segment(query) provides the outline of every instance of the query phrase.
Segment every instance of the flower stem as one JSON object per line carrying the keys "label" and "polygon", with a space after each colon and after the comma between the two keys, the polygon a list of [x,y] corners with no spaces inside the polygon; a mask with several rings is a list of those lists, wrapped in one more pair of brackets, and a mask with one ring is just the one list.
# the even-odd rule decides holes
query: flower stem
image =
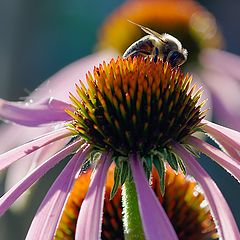
{"label": "flower stem", "polygon": [[125,239],[128,240],[143,240],[145,239],[140,215],[139,211],[137,194],[136,191],[134,182],[132,180],[128,181],[128,180],[124,183],[122,191],[123,215],[123,219],[124,231]]}

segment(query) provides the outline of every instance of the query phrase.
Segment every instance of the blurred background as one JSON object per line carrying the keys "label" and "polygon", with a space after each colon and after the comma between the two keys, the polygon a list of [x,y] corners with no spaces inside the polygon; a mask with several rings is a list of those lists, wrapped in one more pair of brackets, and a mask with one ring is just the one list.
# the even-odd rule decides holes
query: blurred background
{"label": "blurred background", "polygon": [[[45,0],[38,1],[24,0],[0,0],[0,97],[9,100],[20,100],[27,96],[41,83],[63,67],[72,62],[93,52],[97,39],[97,34],[100,27],[106,18],[110,13],[124,2],[120,0],[113,1],[107,0],[100,2],[95,0],[89,1],[90,0],[73,1],[53,0],[49,1]],[[14,212],[8,211],[0,220],[0,240],[24,239],[34,214],[49,186],[64,164],[64,162],[60,165],[58,170],[50,171],[32,191],[34,193],[30,196],[29,207],[22,212]],[[225,39],[225,49],[236,54],[240,54],[240,34],[239,27],[240,17],[239,13],[240,5],[240,1],[208,0],[204,1],[198,1],[214,15]],[[239,203],[240,195],[240,191],[239,186],[236,181],[215,164],[210,161],[202,161],[203,165],[217,183],[227,200],[239,225],[240,225],[240,207]],[[3,193],[3,185],[0,185],[0,192]],[[4,174],[0,178],[4,179]]]}

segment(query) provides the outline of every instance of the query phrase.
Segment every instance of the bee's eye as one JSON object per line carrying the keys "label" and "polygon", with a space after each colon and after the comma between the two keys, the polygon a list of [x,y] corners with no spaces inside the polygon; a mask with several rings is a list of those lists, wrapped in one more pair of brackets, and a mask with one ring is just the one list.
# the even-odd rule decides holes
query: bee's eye
{"label": "bee's eye", "polygon": [[173,67],[182,65],[186,60],[186,57],[183,55],[184,54],[178,51],[172,51],[168,54],[167,59],[167,60],[172,66]]}

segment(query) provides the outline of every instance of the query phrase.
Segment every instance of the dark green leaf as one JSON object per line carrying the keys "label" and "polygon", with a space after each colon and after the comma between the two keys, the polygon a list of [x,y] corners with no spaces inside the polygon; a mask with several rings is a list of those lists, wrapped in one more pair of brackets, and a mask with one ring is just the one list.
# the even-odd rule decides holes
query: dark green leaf
{"label": "dark green leaf", "polygon": [[182,160],[179,156],[176,156],[177,158],[178,163],[180,167],[180,168],[184,175],[186,175],[186,169],[184,164]]}
{"label": "dark green leaf", "polygon": [[178,171],[178,162],[176,156],[176,155],[171,152],[170,151],[166,160],[172,168],[176,171]]}
{"label": "dark green leaf", "polygon": [[111,191],[110,196],[110,200],[114,197],[118,189],[120,181],[120,167],[119,169],[116,165],[114,172],[114,184]]}
{"label": "dark green leaf", "polygon": [[194,148],[194,147],[188,144],[185,144],[184,147],[193,155],[198,158],[200,158],[199,152],[195,149]]}
{"label": "dark green leaf", "polygon": [[153,164],[152,156],[151,156],[147,155],[149,156],[144,157],[146,164],[146,165],[150,172],[152,171],[152,162]]}

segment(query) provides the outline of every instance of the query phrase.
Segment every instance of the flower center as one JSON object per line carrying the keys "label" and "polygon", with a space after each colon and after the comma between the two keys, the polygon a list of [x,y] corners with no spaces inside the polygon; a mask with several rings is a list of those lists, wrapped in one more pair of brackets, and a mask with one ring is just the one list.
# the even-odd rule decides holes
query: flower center
{"label": "flower center", "polygon": [[103,150],[111,150],[118,156],[126,156],[133,152],[138,153],[142,156],[146,156],[152,151],[167,148],[172,141],[180,142],[187,136],[196,131],[203,116],[201,109],[202,104],[197,104],[201,94],[200,90],[193,94],[195,87],[190,88],[191,78],[189,75],[184,76],[178,68],[172,68],[168,63],[164,63],[160,60],[154,62],[150,58],[144,59],[140,57],[134,58],[112,60],[109,64],[104,63],[94,70],[93,77],[89,72],[87,78],[88,88],[80,80],[80,86],[77,86],[77,97],[70,95],[75,111],[66,110],[74,119],[70,125],[73,130],[97,149]]}

